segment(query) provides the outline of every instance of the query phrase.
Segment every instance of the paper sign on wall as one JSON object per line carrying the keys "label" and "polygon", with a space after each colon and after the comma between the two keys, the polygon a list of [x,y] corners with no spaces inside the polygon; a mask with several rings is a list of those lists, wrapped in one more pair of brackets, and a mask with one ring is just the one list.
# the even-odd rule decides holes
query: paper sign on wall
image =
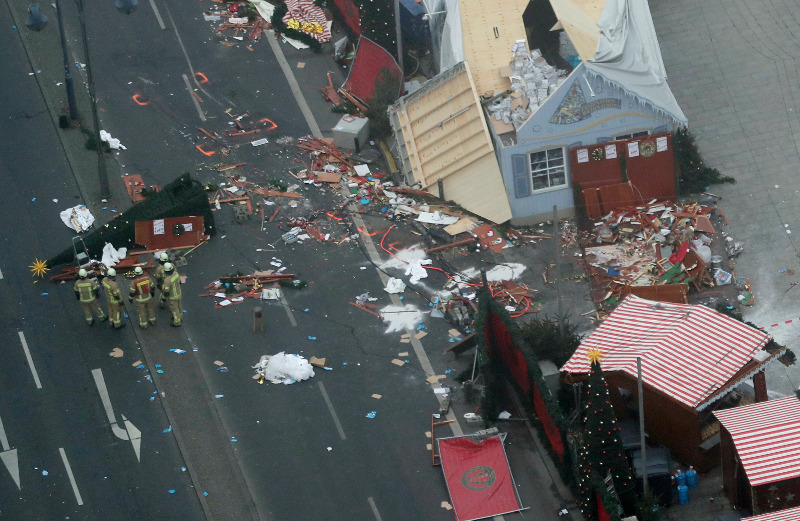
{"label": "paper sign on wall", "polygon": [[628,157],[638,157],[639,155],[639,143],[634,141],[635,142],[629,142],[627,143],[628,153]]}
{"label": "paper sign on wall", "polygon": [[589,156],[588,149],[579,149],[577,152],[577,159],[578,163],[585,163],[589,161]]}
{"label": "paper sign on wall", "polygon": [[617,149],[615,144],[605,145],[605,157],[608,159],[612,159],[617,158]]}
{"label": "paper sign on wall", "polygon": [[193,228],[191,221],[190,223],[183,223],[182,225],[184,229],[185,232],[191,232]]}
{"label": "paper sign on wall", "polygon": [[667,141],[667,136],[657,137],[656,148],[657,152],[662,152],[667,150],[668,146]]}
{"label": "paper sign on wall", "polygon": [[165,224],[163,219],[158,219],[160,220],[154,220],[153,223],[153,235],[163,235],[165,232]]}

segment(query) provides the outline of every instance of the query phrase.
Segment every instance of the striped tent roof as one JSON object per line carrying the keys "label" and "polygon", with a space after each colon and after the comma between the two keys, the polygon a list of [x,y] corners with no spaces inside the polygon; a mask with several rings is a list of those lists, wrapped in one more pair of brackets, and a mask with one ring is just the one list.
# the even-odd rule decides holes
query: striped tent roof
{"label": "striped tent roof", "polygon": [[787,398],[778,399],[720,411],[714,413],[726,430],[730,433],[746,474],[751,486],[763,485],[800,476],[800,400],[796,397],[792,396]]}
{"label": "striped tent roof", "polygon": [[[769,339],[766,334],[739,321],[700,305],[664,303],[647,300],[632,295],[627,297],[599,327],[583,342],[561,370],[565,372],[583,374],[591,371],[587,354],[590,349],[598,349],[602,355],[603,371],[623,371],[635,377],[637,373],[637,357],[641,356],[643,381],[647,384],[688,406],[696,407],[727,383],[765,346]],[[761,354],[759,360],[766,359]]]}
{"label": "striped tent roof", "polygon": [[796,521],[800,519],[800,507],[796,507],[794,508],[786,509],[770,513],[744,518],[740,521]]}

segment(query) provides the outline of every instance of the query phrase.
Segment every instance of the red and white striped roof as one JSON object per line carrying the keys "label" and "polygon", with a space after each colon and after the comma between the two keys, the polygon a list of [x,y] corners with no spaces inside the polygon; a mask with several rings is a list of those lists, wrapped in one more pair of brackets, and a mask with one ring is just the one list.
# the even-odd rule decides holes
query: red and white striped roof
{"label": "red and white striped roof", "polygon": [[[731,436],[751,486],[757,486],[800,476],[800,398],[790,397],[714,412],[717,418]],[[800,521],[800,516],[793,519]]]}
{"label": "red and white striped roof", "polygon": [[656,302],[629,295],[610,315],[578,348],[561,370],[571,373],[590,373],[590,363],[587,356],[590,349],[598,349],[602,355],[602,367],[604,371],[624,371],[635,377],[637,373],[637,357],[642,356],[642,373],[644,382],[689,406],[696,407],[727,382],[762,349],[770,338],[763,332],[702,305],[677,304]]}
{"label": "red and white striped roof", "polygon": [[800,520],[800,507],[793,508],[787,509],[770,513],[744,518],[740,521],[796,521]]}

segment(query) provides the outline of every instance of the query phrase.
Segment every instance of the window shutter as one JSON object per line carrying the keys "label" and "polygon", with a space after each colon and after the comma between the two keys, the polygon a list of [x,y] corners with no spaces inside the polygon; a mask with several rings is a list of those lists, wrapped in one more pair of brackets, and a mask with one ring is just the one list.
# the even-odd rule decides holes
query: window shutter
{"label": "window shutter", "polygon": [[530,176],[528,170],[527,160],[527,155],[520,154],[518,155],[512,155],[512,168],[514,179],[514,189],[516,198],[521,198],[531,195],[530,180]]}

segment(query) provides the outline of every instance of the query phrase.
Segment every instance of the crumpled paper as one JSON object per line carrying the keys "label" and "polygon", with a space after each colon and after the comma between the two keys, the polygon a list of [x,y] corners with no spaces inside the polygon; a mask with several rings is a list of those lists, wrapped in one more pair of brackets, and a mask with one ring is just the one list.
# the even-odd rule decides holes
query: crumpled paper
{"label": "crumpled paper", "polygon": [[410,275],[410,284],[417,284],[420,279],[427,278],[427,270],[423,266],[432,264],[432,260],[428,259],[423,259],[410,262],[405,272],[406,277]]}
{"label": "crumpled paper", "polygon": [[100,130],[99,135],[100,133],[100,139],[108,143],[111,149],[120,150],[118,149],[126,150],[127,148],[121,144],[120,140],[111,136],[111,134],[104,130]]}
{"label": "crumpled paper", "polygon": [[386,285],[384,289],[387,293],[396,294],[404,292],[406,285],[402,280],[395,278],[389,278]]}

